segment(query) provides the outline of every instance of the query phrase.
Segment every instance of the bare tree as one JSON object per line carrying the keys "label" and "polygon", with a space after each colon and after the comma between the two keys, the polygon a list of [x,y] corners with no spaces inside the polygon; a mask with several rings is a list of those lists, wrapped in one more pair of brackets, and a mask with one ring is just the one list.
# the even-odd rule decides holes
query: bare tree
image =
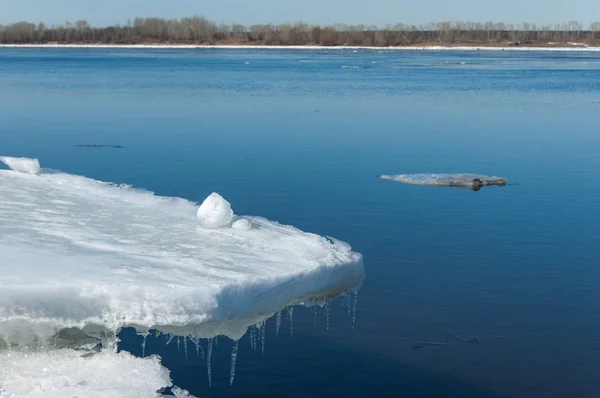
{"label": "bare tree", "polygon": [[159,18],[136,18],[125,25],[100,28],[92,27],[84,20],[48,28],[42,22],[36,25],[28,22],[20,22],[0,27],[0,43],[43,43],[52,41],[61,43],[76,42],[123,43],[167,42],[176,43],[199,43],[212,44],[222,42],[294,45],[313,44],[327,46],[345,45],[366,46],[391,46],[424,44],[434,42],[444,45],[456,43],[471,44],[488,44],[519,45],[574,41],[600,45],[600,22],[593,22],[586,31],[580,21],[570,21],[561,24],[538,26],[528,21],[516,26],[499,22],[445,21],[418,26],[399,23],[379,28],[374,26],[336,24],[332,26],[315,26],[300,22],[292,24],[256,24],[248,28],[238,24],[230,26],[223,23],[219,25],[201,16],[192,16],[187,18],[167,20]]}

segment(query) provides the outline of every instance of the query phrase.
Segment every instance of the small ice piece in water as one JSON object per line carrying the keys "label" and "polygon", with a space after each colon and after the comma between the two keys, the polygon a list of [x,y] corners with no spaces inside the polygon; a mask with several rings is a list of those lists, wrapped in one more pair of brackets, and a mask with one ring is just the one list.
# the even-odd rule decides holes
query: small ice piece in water
{"label": "small ice piece in water", "polygon": [[500,186],[505,186],[507,183],[507,179],[500,177],[465,173],[451,174],[409,174],[387,175],[378,175],[377,178],[395,181],[407,184],[434,186],[447,186],[462,187],[477,190],[484,186],[489,186],[493,185]]}
{"label": "small ice piece in water", "polygon": [[447,335],[447,337],[451,337],[458,341],[462,342],[463,343],[477,343],[481,342],[481,339],[478,337],[480,336],[472,336],[468,337],[465,339],[459,337],[456,335],[460,332],[452,332]]}
{"label": "small ice piece in water", "polygon": [[237,220],[232,224],[232,228],[236,229],[245,230],[251,230],[252,228],[252,224],[249,220],[244,218],[241,218]]}
{"label": "small ice piece in water", "polygon": [[197,213],[197,217],[200,221],[203,227],[208,228],[217,228],[224,227],[230,224],[233,218],[233,212],[230,203],[217,193],[215,191],[207,197],[198,209]]}
{"label": "small ice piece in water", "polygon": [[10,157],[0,156],[0,161],[8,166],[12,170],[23,173],[30,174],[39,174],[41,169],[38,159],[22,158]]}

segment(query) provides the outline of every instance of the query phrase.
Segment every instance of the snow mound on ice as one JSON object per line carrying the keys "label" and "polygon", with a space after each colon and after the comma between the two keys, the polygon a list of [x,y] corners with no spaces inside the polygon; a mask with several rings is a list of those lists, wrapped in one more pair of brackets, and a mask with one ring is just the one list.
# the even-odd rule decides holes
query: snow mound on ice
{"label": "snow mound on ice", "polygon": [[230,224],[233,218],[233,212],[230,203],[217,193],[213,193],[206,198],[197,211],[197,217],[205,228],[217,228],[226,226]]}
{"label": "snow mound on ice", "polygon": [[40,165],[38,159],[21,158],[0,156],[0,162],[4,163],[11,169],[18,172],[30,174],[40,174]]}

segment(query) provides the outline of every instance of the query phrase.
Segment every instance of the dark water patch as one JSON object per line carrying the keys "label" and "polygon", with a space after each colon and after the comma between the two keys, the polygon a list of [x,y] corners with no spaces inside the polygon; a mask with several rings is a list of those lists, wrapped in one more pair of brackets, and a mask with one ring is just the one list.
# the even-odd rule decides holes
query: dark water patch
{"label": "dark water patch", "polygon": [[79,145],[75,145],[75,147],[95,148],[109,148],[120,149],[124,148],[123,146],[119,145],[114,145],[94,144],[77,144]]}
{"label": "dark water patch", "polygon": [[[229,383],[229,374],[233,344],[231,340],[221,337],[213,344],[211,363],[212,369],[212,387],[208,387],[206,352],[197,353],[192,343],[188,342],[187,359],[183,343],[177,344],[163,337],[146,339],[145,355],[159,354],[162,359],[162,363],[170,369],[174,384],[199,397],[216,397],[223,398],[245,396],[276,397],[323,397],[327,396],[360,397],[399,396],[411,398],[432,397],[466,398],[473,397],[503,398],[508,396],[456,379],[450,376],[402,363],[400,358],[396,359],[376,354],[361,346],[341,344],[322,337],[317,337],[296,329],[293,338],[286,332],[275,338],[275,321],[267,325],[265,355],[260,350],[252,351],[249,335],[244,336],[239,342],[236,379],[232,387]],[[139,356],[141,352],[140,337],[131,329],[121,331],[121,348]],[[288,388],[293,381],[294,389]],[[297,346],[305,347],[298,351]]]}

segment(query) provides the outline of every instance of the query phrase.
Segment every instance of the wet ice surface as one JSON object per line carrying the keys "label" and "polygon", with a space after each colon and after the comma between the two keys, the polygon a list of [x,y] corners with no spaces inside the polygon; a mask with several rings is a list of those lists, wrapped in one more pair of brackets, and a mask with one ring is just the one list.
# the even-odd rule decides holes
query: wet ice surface
{"label": "wet ice surface", "polygon": [[449,174],[433,174],[409,174],[387,175],[377,175],[378,178],[400,182],[408,184],[435,186],[455,186],[476,189],[482,186],[493,185],[505,186],[508,181],[501,177],[467,173]]}

